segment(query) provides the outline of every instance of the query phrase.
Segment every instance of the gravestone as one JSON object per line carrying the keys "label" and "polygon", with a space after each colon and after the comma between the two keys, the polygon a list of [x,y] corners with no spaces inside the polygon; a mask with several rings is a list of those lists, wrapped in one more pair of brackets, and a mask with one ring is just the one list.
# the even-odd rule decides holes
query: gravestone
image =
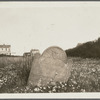
{"label": "gravestone", "polygon": [[28,85],[33,86],[37,85],[38,81],[40,78],[41,72],[42,74],[39,62],[40,55],[41,57],[40,53],[36,53],[35,55],[34,53],[34,58],[32,63],[30,72],[28,80]]}
{"label": "gravestone", "polygon": [[45,50],[41,56],[39,56],[35,59],[34,59],[31,70],[28,82],[28,84],[31,84],[33,86],[37,85],[39,86],[43,86],[49,84],[47,83],[51,84],[55,84],[57,82],[65,82],[66,80],[66,83],[70,75],[70,71],[71,69],[72,63],[71,61],[67,62],[67,56],[65,52],[65,51],[58,47],[54,46],[55,47],[50,47]]}

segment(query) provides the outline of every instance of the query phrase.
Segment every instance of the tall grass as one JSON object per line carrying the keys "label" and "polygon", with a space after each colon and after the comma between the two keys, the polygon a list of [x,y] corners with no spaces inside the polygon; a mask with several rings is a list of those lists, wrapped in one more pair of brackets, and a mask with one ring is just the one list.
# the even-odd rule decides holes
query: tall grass
{"label": "tall grass", "polygon": [[11,92],[12,88],[25,86],[27,85],[28,75],[29,77],[30,68],[32,60],[31,58],[17,57],[0,57],[0,92]]}
{"label": "tall grass", "polygon": [[68,62],[71,58],[73,60],[72,66],[71,75],[67,83],[65,82],[57,82],[56,85],[52,85],[48,84],[47,86],[41,87],[36,87],[38,86],[33,87],[29,87],[27,86],[27,82],[29,75],[30,70],[31,68],[32,58],[28,57],[27,58],[21,57],[0,57],[0,93],[46,93],[51,92],[55,93],[62,92],[100,92],[100,59],[91,59],[85,58],[87,59],[77,58],[72,58],[73,57],[68,58]]}

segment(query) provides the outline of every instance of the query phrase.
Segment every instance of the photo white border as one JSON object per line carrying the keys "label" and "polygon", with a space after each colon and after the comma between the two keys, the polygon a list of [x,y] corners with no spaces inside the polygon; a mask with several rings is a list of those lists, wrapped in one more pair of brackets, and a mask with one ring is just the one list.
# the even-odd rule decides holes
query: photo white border
{"label": "photo white border", "polygon": [[[92,93],[94,92],[89,93],[91,92],[85,93],[87,92],[83,93],[72,93],[66,92],[68,93],[16,93],[18,94],[14,93],[4,93],[0,94],[0,99],[45,99],[43,98],[48,99],[58,99],[56,98],[63,99],[100,99],[100,92],[96,92]],[[21,2],[18,1],[10,2],[5,1],[7,2],[0,1],[0,8],[10,8],[8,7],[13,8],[13,7],[15,8],[32,7],[65,7],[67,2],[67,6],[74,7],[76,6],[81,7],[81,5],[85,6],[89,5],[87,6],[93,6],[100,7],[100,2],[98,1],[99,2],[95,1],[90,1],[92,2],[88,1],[62,1],[64,2],[59,1],[49,2],[50,1],[46,2],[47,1],[43,2],[39,2],[41,1],[35,2],[37,1],[33,1],[27,2],[29,1]],[[37,4],[33,6],[32,4],[34,3]],[[53,5],[50,5],[51,4]]]}
{"label": "photo white border", "polygon": [[5,93],[4,94],[0,94],[0,99],[100,99],[100,93],[16,93],[18,94],[12,93],[8,93],[10,94]]}

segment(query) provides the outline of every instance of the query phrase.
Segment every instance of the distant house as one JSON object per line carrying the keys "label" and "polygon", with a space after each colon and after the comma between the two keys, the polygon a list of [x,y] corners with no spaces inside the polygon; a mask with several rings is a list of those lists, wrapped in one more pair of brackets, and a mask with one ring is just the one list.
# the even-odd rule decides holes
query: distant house
{"label": "distant house", "polygon": [[11,45],[7,45],[3,44],[4,45],[0,45],[0,55],[11,55]]}
{"label": "distant house", "polygon": [[31,56],[31,53],[30,52],[26,52],[22,55],[25,57]]}
{"label": "distant house", "polygon": [[37,53],[39,53],[39,50],[37,49],[32,49],[31,51],[30,49],[31,56],[33,56]]}
{"label": "distant house", "polygon": [[37,49],[33,49],[31,50],[29,51],[31,52],[26,52],[22,55],[25,57],[34,56],[34,54],[39,53],[39,50]]}

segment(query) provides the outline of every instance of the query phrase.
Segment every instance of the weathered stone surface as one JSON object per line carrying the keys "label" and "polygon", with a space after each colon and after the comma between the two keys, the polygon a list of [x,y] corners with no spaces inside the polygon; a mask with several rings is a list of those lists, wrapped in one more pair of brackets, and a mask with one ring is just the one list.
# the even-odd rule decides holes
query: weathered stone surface
{"label": "weathered stone surface", "polygon": [[42,57],[43,58],[49,58],[58,59],[64,62],[65,63],[67,63],[67,56],[64,50],[59,47],[55,46],[53,46],[48,48],[43,52]]}
{"label": "weathered stone surface", "polygon": [[67,81],[70,75],[71,63],[71,61],[67,63],[67,56],[65,52],[65,50],[64,52],[61,48],[57,47],[50,47],[44,51],[43,54],[35,59],[34,60],[32,66],[32,68],[30,74],[28,83],[34,86],[37,85],[42,85],[42,86],[47,84],[50,83],[52,84],[53,82],[53,84],[58,81],[58,82],[62,82]]}
{"label": "weathered stone surface", "polygon": [[37,85],[38,82],[40,78],[42,72],[40,66],[39,61],[40,55],[41,54],[38,53],[34,54],[34,59],[32,63],[31,69],[28,80],[28,85],[33,86]]}

